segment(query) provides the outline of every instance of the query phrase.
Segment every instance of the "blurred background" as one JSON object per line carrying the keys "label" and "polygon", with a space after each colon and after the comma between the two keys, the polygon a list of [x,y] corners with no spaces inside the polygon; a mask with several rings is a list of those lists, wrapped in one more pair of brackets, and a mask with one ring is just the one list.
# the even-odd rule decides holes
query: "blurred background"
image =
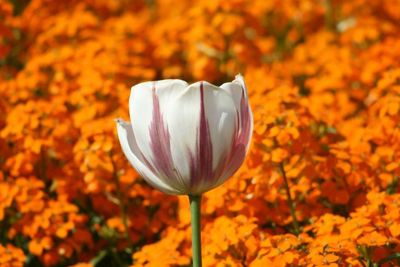
{"label": "blurred background", "polygon": [[224,0],[181,1],[163,0],[74,0],[65,1],[43,0],[0,0],[0,266],[150,266],[190,266],[191,252],[188,201],[186,197],[167,196],[149,187],[129,165],[120,148],[113,119],[117,117],[128,119],[128,100],[131,86],[142,81],[177,78],[192,82],[204,79],[217,85],[232,80],[237,73],[242,73],[248,85],[255,123],[253,143],[246,163],[229,182],[205,195],[203,206],[203,266],[332,266],[400,266],[400,189],[399,185],[400,131],[400,1],[396,0]]}

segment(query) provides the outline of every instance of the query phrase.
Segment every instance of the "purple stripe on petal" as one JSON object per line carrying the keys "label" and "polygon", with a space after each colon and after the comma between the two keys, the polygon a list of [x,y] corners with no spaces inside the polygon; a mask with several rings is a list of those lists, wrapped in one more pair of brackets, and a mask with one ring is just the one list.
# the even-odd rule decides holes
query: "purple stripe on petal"
{"label": "purple stripe on petal", "polygon": [[192,187],[196,185],[203,180],[208,181],[213,178],[213,150],[211,136],[208,122],[206,116],[204,100],[204,94],[203,82],[200,83],[200,115],[199,126],[197,130],[196,149],[195,154],[189,153],[190,157],[190,171],[191,179],[190,181]]}
{"label": "purple stripe on petal", "polygon": [[239,169],[245,157],[246,151],[246,147],[249,141],[251,134],[251,117],[248,103],[244,92],[245,88],[243,88],[241,100],[240,105],[240,112],[238,112],[237,117],[240,118],[240,125],[238,130],[237,128],[232,144],[232,148],[228,157],[228,165],[225,171],[231,175]]}
{"label": "purple stripe on petal", "polygon": [[209,126],[206,116],[205,112],[204,97],[204,93],[203,82],[201,82],[200,87],[201,102],[200,100],[201,107],[200,116],[200,129],[199,144],[200,168],[203,172],[204,178],[212,178],[213,152],[211,136]]}
{"label": "purple stripe on petal", "polygon": [[152,120],[149,128],[150,138],[150,145],[153,155],[153,163],[156,170],[160,172],[165,176],[171,178],[175,177],[176,173],[174,168],[172,154],[170,146],[170,136],[168,128],[164,124],[164,120],[161,113],[159,101],[158,97],[156,93],[155,83],[154,83],[152,92],[153,102],[153,111]]}

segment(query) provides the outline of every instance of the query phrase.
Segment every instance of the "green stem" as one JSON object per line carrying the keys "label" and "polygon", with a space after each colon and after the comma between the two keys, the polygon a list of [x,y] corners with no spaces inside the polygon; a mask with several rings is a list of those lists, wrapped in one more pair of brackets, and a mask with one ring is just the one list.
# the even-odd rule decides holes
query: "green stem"
{"label": "green stem", "polygon": [[201,267],[202,265],[201,250],[201,229],[200,225],[201,215],[201,195],[197,196],[189,195],[190,206],[191,214],[192,238],[192,247],[193,267]]}
{"label": "green stem", "polygon": [[284,185],[287,196],[289,208],[290,208],[290,212],[293,222],[294,231],[297,236],[300,232],[300,229],[297,217],[295,211],[295,204],[291,196],[290,190],[286,173],[284,169],[284,165],[282,163],[279,165],[284,181]]}

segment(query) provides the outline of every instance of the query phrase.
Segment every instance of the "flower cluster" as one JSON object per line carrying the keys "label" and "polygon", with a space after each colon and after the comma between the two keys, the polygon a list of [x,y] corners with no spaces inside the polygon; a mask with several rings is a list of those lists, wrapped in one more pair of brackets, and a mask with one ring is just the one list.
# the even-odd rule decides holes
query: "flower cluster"
{"label": "flower cluster", "polygon": [[254,118],[253,142],[244,165],[223,185],[205,194],[202,209],[203,262],[206,266],[399,266],[400,262],[400,29],[399,0],[315,1],[237,0],[183,1],[161,0],[152,1],[90,0],[53,1],[49,0],[14,1],[0,0],[0,266],[110,266],[114,264],[138,266],[190,266],[190,216],[187,197],[167,196],[150,187],[129,165],[119,145],[114,118],[129,119],[128,102],[131,85],[144,81],[177,78],[190,82],[204,80],[217,84],[231,81],[238,72],[245,77]]}
{"label": "flower cluster", "polygon": [[5,246],[0,245],[0,252],[1,256],[0,261],[1,266],[8,267],[20,267],[24,266],[25,256],[22,250],[13,246],[9,244]]}

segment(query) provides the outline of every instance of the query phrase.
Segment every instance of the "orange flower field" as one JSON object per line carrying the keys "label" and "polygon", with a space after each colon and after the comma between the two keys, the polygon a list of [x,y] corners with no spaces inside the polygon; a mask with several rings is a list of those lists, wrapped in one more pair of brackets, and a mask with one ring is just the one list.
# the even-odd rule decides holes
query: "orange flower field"
{"label": "orange flower field", "polygon": [[247,82],[254,119],[254,131],[250,151],[241,169],[225,184],[203,196],[202,237],[204,266],[230,267],[309,266],[400,266],[400,0],[195,0],[191,1],[155,0],[0,0],[0,266],[76,266],[145,266],[150,267],[191,266],[191,236],[189,202],[186,196],[168,196],[150,187],[131,167],[122,152],[117,136],[114,118],[121,117],[129,121],[128,102],[131,86],[142,81],[178,78],[191,82],[206,80],[218,85],[232,80],[237,73],[242,73]]}

